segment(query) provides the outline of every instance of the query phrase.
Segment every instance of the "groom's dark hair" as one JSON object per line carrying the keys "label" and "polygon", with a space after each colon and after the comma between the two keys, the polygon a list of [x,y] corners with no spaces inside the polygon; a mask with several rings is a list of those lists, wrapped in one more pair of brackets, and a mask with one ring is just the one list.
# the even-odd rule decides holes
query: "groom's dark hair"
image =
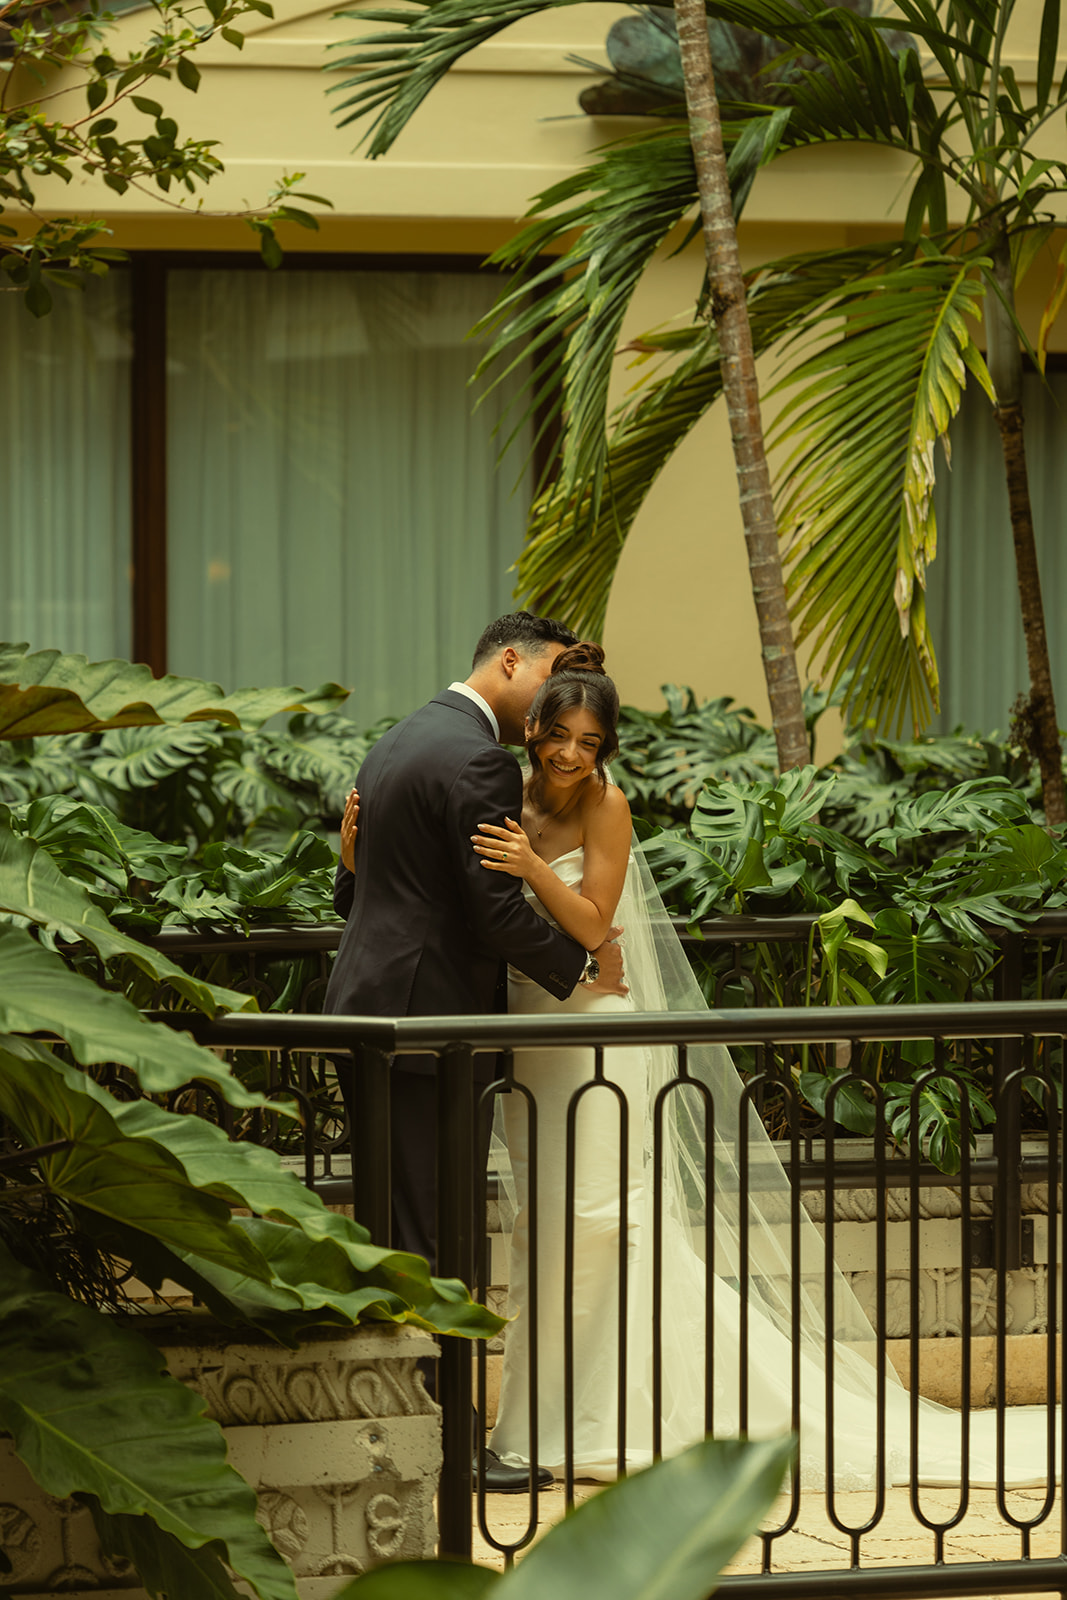
{"label": "groom's dark hair", "polygon": [[503,647],[511,646],[522,654],[540,655],[551,643],[569,647],[578,643],[577,635],[554,619],[538,616],[526,610],[498,618],[485,629],[479,640],[474,653],[472,669],[476,669]]}

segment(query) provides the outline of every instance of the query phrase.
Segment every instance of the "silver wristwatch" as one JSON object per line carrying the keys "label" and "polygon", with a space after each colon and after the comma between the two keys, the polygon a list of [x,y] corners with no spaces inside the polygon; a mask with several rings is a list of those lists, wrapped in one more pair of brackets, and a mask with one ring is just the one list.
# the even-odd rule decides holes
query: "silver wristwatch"
{"label": "silver wristwatch", "polygon": [[599,979],[600,973],[599,963],[593,954],[588,954],[585,966],[578,981],[582,985],[589,985],[594,983]]}

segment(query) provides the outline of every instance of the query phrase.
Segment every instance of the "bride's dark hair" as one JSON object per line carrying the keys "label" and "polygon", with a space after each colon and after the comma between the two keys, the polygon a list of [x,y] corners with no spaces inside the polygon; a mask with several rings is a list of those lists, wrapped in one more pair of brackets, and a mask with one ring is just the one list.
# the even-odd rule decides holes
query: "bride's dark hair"
{"label": "bride's dark hair", "polygon": [[528,721],[535,731],[528,740],[527,748],[532,770],[528,786],[534,799],[538,799],[543,777],[539,748],[549,737],[561,713],[578,708],[589,711],[600,725],[602,736],[595,760],[595,769],[601,786],[607,785],[605,767],[618,752],[619,697],[615,685],[604,669],[604,650],[595,642],[581,642],[560,652],[553,666],[551,674],[538,691],[528,713]]}

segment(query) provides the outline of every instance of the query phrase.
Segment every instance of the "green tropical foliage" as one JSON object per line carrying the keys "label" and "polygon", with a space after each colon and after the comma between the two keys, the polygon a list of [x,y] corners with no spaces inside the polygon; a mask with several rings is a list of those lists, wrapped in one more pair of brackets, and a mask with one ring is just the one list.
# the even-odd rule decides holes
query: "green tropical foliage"
{"label": "green tropical foliage", "polygon": [[[885,823],[863,840],[826,825],[837,776],[811,768],[753,782],[707,781],[686,826],[655,833],[643,846],[665,897],[694,924],[713,915],[808,913],[812,919],[805,951],[788,944],[745,942],[738,969],[730,946],[696,959],[709,1004],[745,1006],[754,990],[763,1004],[938,1004],[990,997],[993,972],[1001,958],[997,931],[1021,931],[1039,910],[1067,904],[1067,847],[1034,822],[1026,799],[1004,776],[985,776],[900,797],[889,805]],[[929,1157],[950,1172],[960,1165],[959,1087],[925,1073],[935,1057],[932,1042],[918,1041],[891,1051],[880,1045],[865,1046],[862,1067],[873,1080],[895,1080],[889,1125],[897,1137],[923,1137]],[[811,1046],[795,1076],[806,1101],[822,1115],[833,1097],[833,1117],[852,1131],[868,1134],[875,1129],[875,1108],[861,1090],[832,1094],[840,1069],[831,1055]],[[993,1119],[989,1083],[976,1071],[953,1060],[952,1073],[968,1082],[973,1132]]]}
{"label": "green tropical foliage", "polygon": [[[337,712],[295,713],[282,729],[242,729],[205,722],[159,725],[73,735],[40,735],[0,742],[0,799],[16,809],[36,800],[56,801],[62,832],[70,830],[58,798],[107,809],[115,823],[98,823],[105,831],[115,826],[163,839],[191,854],[212,843],[226,842],[285,851],[300,829],[336,829],[348,791],[367,750],[394,719],[385,719],[364,732]],[[258,715],[273,716],[278,707],[276,696],[261,702]]]}
{"label": "green tropical foliage", "polygon": [[374,1569],[344,1588],[335,1600],[478,1600],[487,1594],[505,1600],[533,1600],[550,1592],[558,1600],[700,1600],[714,1592],[723,1567],[755,1531],[779,1489],[795,1449],[791,1437],[763,1442],[709,1439],[614,1484],[588,1500],[552,1529],[505,1575],[484,1567],[454,1563],[398,1563]]}
{"label": "green tropical foliage", "polygon": [[4,976],[0,1001],[0,1030],[13,1034],[60,1030],[73,1056],[83,1067],[117,1062],[135,1073],[148,1093],[166,1092],[192,1080],[207,1082],[231,1104],[244,1107],[260,1103],[210,1053],[199,1049],[187,1035],[168,1028],[161,1031],[147,1022],[123,995],[108,991],[81,974],[70,970],[58,955],[43,948],[26,930],[0,924],[0,972]]}
{"label": "green tropical foliage", "polygon": [[88,730],[96,732],[112,728],[172,725],[190,722],[213,722],[232,727],[256,727],[281,711],[332,710],[349,692],[330,683],[309,694],[300,689],[245,689],[226,695],[219,686],[172,675],[154,679],[148,667],[120,660],[89,663],[85,657],[47,649],[29,654],[27,645],[0,644],[0,737],[5,740]]}
{"label": "green tropical foliage", "polygon": [[128,874],[141,873],[140,882],[151,883],[156,877],[159,863],[169,859],[171,848],[147,836],[134,837],[104,813],[92,816],[93,831],[83,827],[80,813],[88,808],[72,808],[66,812],[69,828],[55,815],[64,802],[37,801],[28,810],[37,814],[32,820],[45,836],[44,844],[31,837],[26,821],[10,808],[0,806],[0,914],[38,928],[43,941],[54,948],[56,937],[84,945],[86,958],[131,964],[193,1006],[210,1014],[220,1008],[243,1009],[249,1001],[233,991],[203,983],[114,926],[101,907],[118,902],[113,881],[117,867]]}
{"label": "green tropical foliage", "polygon": [[[687,825],[703,784],[711,778],[742,782],[773,778],[776,768],[773,735],[750,711],[724,696],[699,703],[691,689],[667,684],[662,689],[666,705],[657,713],[624,706],[619,723],[620,753],[611,771],[627,797],[639,832]],[[836,829],[861,843],[887,823],[897,802],[930,792],[940,793],[964,780],[987,776],[1005,778],[1030,804],[1032,817],[1040,822],[1039,795],[1031,758],[1010,741],[996,736],[967,735],[962,729],[948,736],[921,736],[908,742],[880,737],[868,728],[848,733],[846,749],[819,772],[834,774],[834,783],[825,793],[821,817]],[[841,691],[831,695],[808,686],[804,695],[813,761],[817,755],[820,719],[829,707],[840,703]],[[940,833],[912,841],[914,858],[930,859],[944,840]]]}
{"label": "green tropical foliage", "polygon": [[[519,590],[534,606],[566,618],[584,636],[601,638],[611,587],[625,541],[652,483],[680,444],[723,393],[718,344],[714,329],[701,322],[689,328],[673,326],[648,332],[624,347],[635,365],[648,369],[586,448],[596,452],[603,494],[584,484],[567,489],[561,480],[547,487],[532,508],[525,546],[518,566]],[[746,278],[749,318],[756,354],[766,353],[804,314],[838,290],[847,269],[834,257],[813,257],[800,268],[791,263],[778,273],[772,265]],[[619,184],[616,208],[620,214],[639,205],[641,170],[629,184],[628,144],[608,151],[599,167],[587,168],[582,180],[592,196],[586,209],[595,209],[599,188]],[[517,271],[524,272],[535,263],[534,248],[557,247],[560,276],[585,269],[584,235],[574,244],[574,220],[569,230],[536,242],[532,231],[520,235],[503,248]],[[594,377],[593,369],[576,365],[566,371],[567,393],[589,413],[593,405],[580,391]],[[635,272],[626,281],[610,283],[611,300],[623,303],[641,275]],[[850,260],[873,267],[886,253],[855,253]],[[598,255],[611,267],[609,228],[605,228]],[[503,354],[513,325],[502,328],[492,351]],[[641,266],[646,268],[659,241],[651,236]],[[619,304],[619,325],[626,306]],[[577,177],[571,186],[582,192]]]}
{"label": "green tropical foliage", "polygon": [[[47,732],[43,752],[20,745],[18,803],[0,807],[0,1109],[6,1148],[0,1167],[0,1428],[11,1433],[20,1456],[48,1493],[85,1497],[106,1547],[131,1559],[153,1592],[236,1600],[229,1569],[262,1600],[296,1600],[291,1573],[255,1522],[255,1495],[226,1464],[221,1432],[182,1386],[164,1374],[159,1353],[116,1315],[128,1275],[157,1292],[167,1282],[196,1297],[223,1323],[260,1329],[293,1345],[310,1326],[381,1320],[480,1338],[501,1326],[459,1283],[432,1278],[424,1260],[375,1247],[359,1224],[332,1213],[270,1151],[231,1139],[208,1120],[157,1104],[193,1083],[236,1114],[292,1118],[292,1105],[257,1093],[184,1032],[147,1020],[118,989],[148,984],[154,995],[210,1014],[248,1004],[247,997],[196,979],[114,926],[106,911],[142,912],[151,898],[178,916],[210,896],[246,915],[303,896],[314,905],[307,883],[325,872],[329,846],[306,832],[272,855],[217,841],[189,871],[189,836],[158,839],[101,804],[100,787],[181,782],[182,765],[202,761],[220,721],[232,724],[245,707],[254,721],[307,701],[300,690],[246,691],[235,697],[191,680],[154,680],[122,663],[97,664],[79,675],[69,657],[42,662],[16,651],[5,657],[10,674],[42,680],[8,725],[38,732],[66,719],[79,729],[65,752]],[[101,751],[99,741],[140,714],[154,727],[175,717],[179,737],[162,760],[160,741],[138,767],[129,752]],[[189,743],[184,719],[202,716],[214,724]],[[63,773],[69,797],[44,792]]]}
{"label": "green tropical foliage", "polygon": [[[691,943],[688,953],[710,1003],[717,1006],[840,1004],[932,1004],[990,997],[1002,952],[997,935],[1026,927],[1039,911],[1063,906],[1067,890],[1063,841],[1044,827],[1031,757],[1005,739],[963,734],[895,741],[864,732],[828,765],[777,781],[770,735],[748,711],[722,699],[698,704],[693,692],[666,686],[666,708],[657,714],[624,709],[615,775],[627,794],[651,864],[671,906],[691,924],[739,915],[807,917],[808,935],[790,940]],[[949,1171],[959,1165],[961,1131],[960,1062],[954,1061],[952,1079],[931,1076],[932,1047],[913,1043],[891,1051],[869,1048],[863,1054],[863,1070],[882,1084],[892,1136],[906,1141],[913,1115],[930,1158]],[[875,1108],[864,1090],[844,1083],[834,1058],[811,1048],[796,1063],[795,1081],[808,1108],[859,1134],[874,1131]],[[967,1081],[973,1133],[992,1117],[989,1075],[977,1054]],[[1041,945],[1024,948],[1023,993],[1044,993]],[[808,693],[809,725],[814,743],[820,717],[832,697]]]}
{"label": "green tropical foliage", "polygon": [[[167,980],[186,1000],[196,981],[114,926],[142,936],[169,925],[247,928],[258,921],[306,923],[332,918],[332,880],[336,857],[320,835],[337,827],[348,790],[367,750],[392,719],[362,732],[334,710],[294,710],[294,706],[333,707],[344,693],[332,685],[309,697],[299,690],[249,690],[233,696],[195,680],[152,680],[145,669],[124,663],[94,663],[46,652],[28,658],[21,647],[0,647],[0,676],[38,677],[53,700],[23,704],[17,714],[18,735],[0,743],[0,890],[0,906],[63,937],[85,938],[105,960],[127,956],[112,967],[130,985],[130,962],[156,981]],[[48,877],[48,916],[37,916],[28,882]],[[26,732],[50,726],[58,713],[81,733]],[[219,990],[214,1000],[234,1010],[248,1000]],[[282,728],[259,726],[285,709],[291,713]],[[146,718],[144,726],[113,726],[139,714]],[[237,716],[249,718],[249,729],[234,725]],[[142,986],[136,992],[146,1004],[151,993]]]}
{"label": "green tropical foliage", "polygon": [[[76,1493],[87,1502],[108,1551],[129,1556],[156,1592],[180,1576],[182,1595],[237,1598],[222,1561],[264,1600],[296,1600],[292,1575],[255,1520],[255,1494],[228,1463],[221,1430],[203,1416],[200,1398],[167,1375],[162,1357],[150,1344],[119,1321],[81,1306],[21,1265],[0,1243],[0,1325],[4,1356],[0,1385],[0,1424],[39,1484],[58,1499]],[[160,1438],[169,1441],[161,1462]]]}
{"label": "green tropical foliage", "polygon": [[975,259],[963,261],[929,250],[902,261],[893,271],[864,275],[797,323],[783,346],[786,359],[806,343],[824,341],[828,317],[841,316],[846,336],[796,363],[781,388],[789,395],[771,438],[790,450],[779,478],[781,534],[788,541],[798,644],[812,637],[816,656],[830,663],[833,683],[848,666],[853,675],[846,705],[854,722],[875,718],[900,730],[906,720],[924,728],[938,705],[938,675],[925,614],[925,573],[937,550],[934,511],[935,449],[959,407],[969,368],[993,400],[992,385],[972,333],[980,314],[980,284],[971,276]]}
{"label": "green tropical foliage", "polygon": [[776,766],[776,747],[772,732],[758,723],[748,708],[736,708],[728,696],[698,704],[692,691],[668,684],[663,688],[667,709],[656,715],[625,706],[620,721],[620,753],[612,768],[613,776],[627,796],[635,822],[643,828],[684,822],[690,812],[705,781],[712,776],[749,780],[772,773]]}

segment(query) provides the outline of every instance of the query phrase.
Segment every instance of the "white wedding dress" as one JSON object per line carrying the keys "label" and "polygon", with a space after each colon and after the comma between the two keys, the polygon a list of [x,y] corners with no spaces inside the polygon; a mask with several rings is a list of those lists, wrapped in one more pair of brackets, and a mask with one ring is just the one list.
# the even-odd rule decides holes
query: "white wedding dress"
{"label": "white wedding dress", "polygon": [[[511,1206],[510,1307],[500,1401],[491,1446],[510,1464],[537,1461],[562,1477],[567,1456],[566,1329],[570,1321],[574,1477],[607,1480],[653,1460],[655,1107],[662,1104],[660,1195],[660,1454],[671,1455],[703,1435],[765,1437],[797,1431],[802,1488],[871,1489],[877,1482],[879,1412],[884,1412],[886,1483],[908,1483],[912,1448],[909,1398],[888,1363],[880,1384],[873,1329],[846,1282],[836,1269],[826,1290],[822,1238],[802,1211],[799,1220],[799,1271],[793,1271],[789,1182],[726,1050],[716,1045],[690,1048],[686,1070],[703,1089],[666,1090],[678,1077],[677,1053],[668,1047],[605,1049],[602,1078],[580,1096],[574,1118],[574,1205],[567,1198],[568,1106],[575,1091],[595,1080],[592,1049],[517,1050],[514,1089],[498,1099],[496,1159]],[[520,974],[510,973],[509,1012],[530,1014],[707,1009],[642,858],[634,852],[616,919],[622,926],[629,998],[595,995],[580,987],[563,1003]],[[919,1403],[916,1449],[919,1483],[952,1486],[962,1479],[961,1413],[924,1400]],[[1042,1406],[1007,1413],[1005,1482],[1016,1487],[1045,1483],[1049,1417]],[[971,1485],[996,1485],[995,1412],[969,1415]],[[536,1106],[537,1315],[531,1314],[529,1093]],[[622,1157],[621,1097],[628,1107],[625,1170],[626,1347],[621,1385],[619,1356]],[[580,846],[550,864],[562,881],[580,892],[584,857]],[[573,1209],[573,1305],[566,1317],[567,1210]],[[536,1364],[539,1401],[531,1441],[530,1372]],[[833,1388],[835,1419],[831,1441],[825,1423],[827,1384]],[[703,1106],[713,1104],[713,1134],[707,1138]],[[619,1391],[625,1395],[625,1427],[619,1439]],[[533,908],[548,914],[527,889]],[[741,1193],[748,1227],[741,1227]]]}

